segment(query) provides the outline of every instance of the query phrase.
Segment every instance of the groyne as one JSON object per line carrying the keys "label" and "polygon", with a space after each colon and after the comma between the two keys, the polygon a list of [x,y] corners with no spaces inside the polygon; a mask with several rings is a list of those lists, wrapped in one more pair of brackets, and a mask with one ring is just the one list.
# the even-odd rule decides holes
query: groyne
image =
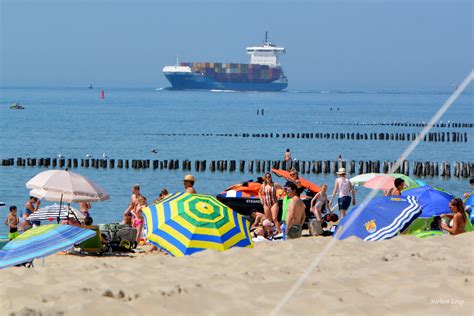
{"label": "groyne", "polygon": [[[340,167],[344,167],[350,175],[354,175],[373,172],[380,173],[387,173],[396,162],[387,160],[383,161],[377,160],[299,160],[290,161],[270,160],[194,160],[166,159],[162,160],[154,159],[114,159],[74,158],[27,158],[17,157],[17,158],[0,159],[0,167],[12,167],[61,168],[78,169],[82,168],[109,169],[130,169],[139,170],[143,169],[160,170],[178,170],[198,172],[234,172],[263,173],[269,171],[273,168],[287,170],[294,168],[303,174],[326,174],[335,173]],[[406,161],[394,172],[419,177],[426,177],[465,178],[474,177],[474,162],[470,161],[411,161]]]}

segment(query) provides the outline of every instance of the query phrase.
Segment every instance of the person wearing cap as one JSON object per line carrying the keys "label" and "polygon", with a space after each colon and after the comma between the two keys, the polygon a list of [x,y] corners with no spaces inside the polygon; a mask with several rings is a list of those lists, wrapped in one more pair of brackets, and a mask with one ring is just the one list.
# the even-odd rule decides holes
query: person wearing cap
{"label": "person wearing cap", "polygon": [[194,188],[195,179],[196,178],[192,175],[189,174],[184,177],[183,182],[186,194],[187,193],[196,194],[196,192]]}
{"label": "person wearing cap", "polygon": [[355,192],[350,181],[345,177],[346,173],[345,168],[339,168],[337,173],[338,177],[335,182],[333,193],[329,204],[332,205],[336,193],[338,193],[338,203],[340,218],[342,219],[345,215],[351,203],[354,205],[356,204]]}

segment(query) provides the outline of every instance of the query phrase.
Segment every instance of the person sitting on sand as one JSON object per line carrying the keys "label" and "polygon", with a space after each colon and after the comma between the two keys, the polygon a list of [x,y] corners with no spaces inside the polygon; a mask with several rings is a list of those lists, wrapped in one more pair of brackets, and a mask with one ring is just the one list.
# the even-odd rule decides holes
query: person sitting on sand
{"label": "person sitting on sand", "polygon": [[129,205],[123,214],[125,220],[125,215],[131,212],[135,209],[137,202],[137,200],[140,195],[140,186],[137,184],[132,186],[132,194],[131,196]]}
{"label": "person sitting on sand", "polygon": [[289,183],[287,193],[291,200],[289,204],[288,209],[286,220],[286,235],[288,239],[301,238],[302,229],[305,218],[305,204],[301,200],[297,194],[297,186],[293,183]]}
{"label": "person sitting on sand", "polygon": [[89,211],[91,208],[91,203],[87,202],[80,202],[79,205],[80,211],[85,217],[89,217],[90,215]]}
{"label": "person sitting on sand", "polygon": [[9,210],[10,210],[9,214],[7,216],[5,223],[9,228],[8,239],[12,240],[16,238],[17,237],[19,233],[18,232],[19,218],[17,214],[17,207],[15,206],[10,206]]}
{"label": "person sitting on sand", "polygon": [[464,210],[464,204],[460,198],[455,198],[450,201],[449,206],[453,214],[445,214],[440,216],[443,218],[451,218],[449,225],[444,222],[445,221],[441,222],[441,228],[446,231],[453,235],[457,235],[465,232],[465,226],[467,222],[467,218],[466,214]]}
{"label": "person sitting on sand", "polygon": [[405,181],[401,178],[396,178],[394,181],[394,186],[384,192],[384,196],[399,196],[401,195],[401,191],[405,188]]}
{"label": "person sitting on sand", "polygon": [[192,175],[189,174],[185,176],[183,180],[183,183],[185,190],[186,193],[195,194],[197,193],[194,188],[195,179],[196,178]]}
{"label": "person sitting on sand", "polygon": [[252,228],[256,228],[262,225],[264,219],[267,219],[265,215],[263,213],[256,211],[258,210],[253,209],[251,212],[250,216],[251,220],[251,224],[250,227],[252,231]]}
{"label": "person sitting on sand", "polygon": [[311,203],[311,210],[314,214],[318,222],[323,222],[322,215],[322,211],[327,210],[331,211],[331,210],[327,196],[327,188],[328,188],[326,184],[322,184],[321,187],[321,191],[319,192],[312,198]]}

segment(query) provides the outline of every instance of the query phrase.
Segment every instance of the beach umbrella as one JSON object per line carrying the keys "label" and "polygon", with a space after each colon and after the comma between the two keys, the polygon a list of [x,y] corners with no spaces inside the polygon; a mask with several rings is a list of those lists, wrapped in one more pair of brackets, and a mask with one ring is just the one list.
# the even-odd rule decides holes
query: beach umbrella
{"label": "beach umbrella", "polygon": [[434,216],[438,216],[444,214],[450,214],[449,202],[454,198],[453,195],[439,189],[437,189],[427,185],[415,188],[410,188],[406,189],[401,192],[402,196],[413,196],[417,197],[422,209],[422,213],[419,218],[429,218]]}
{"label": "beach umbrella", "polygon": [[352,184],[353,185],[358,186],[362,185],[368,181],[369,180],[381,174],[379,173],[364,173],[366,174],[361,174],[356,176],[349,179]]}
{"label": "beach umbrella", "polygon": [[49,224],[30,229],[9,242],[0,251],[0,269],[6,267],[20,264],[30,262],[34,259],[48,256],[57,252],[67,250],[80,243],[96,235],[94,231],[74,226],[54,224]]}
{"label": "beach umbrella", "polygon": [[397,178],[401,178],[404,180],[407,187],[419,187],[418,183],[412,179],[404,175],[396,174],[379,174],[368,180],[362,186],[372,189],[387,190],[394,186],[394,180]]}
{"label": "beach umbrella", "polygon": [[[60,202],[60,207],[63,202],[70,203],[103,201],[109,199],[108,193],[98,185],[82,175],[66,170],[49,170],[40,173],[31,179],[26,183],[26,187],[32,189],[29,194],[32,196],[50,201]],[[58,210],[57,220],[59,224],[60,215]]]}
{"label": "beach umbrella", "polygon": [[165,250],[173,256],[189,255],[205,249],[211,249],[223,251],[232,247],[254,247],[249,232],[249,223],[244,217],[211,196],[207,195],[182,193],[174,193],[155,205],[142,209],[145,220],[145,236],[148,241]]}
{"label": "beach umbrella", "polygon": [[415,187],[419,187],[420,185],[417,180],[415,180],[408,176],[404,174],[396,173],[391,173],[387,175],[394,177],[392,178],[396,179],[394,178],[400,178],[404,180],[407,188]]}
{"label": "beach umbrella", "polygon": [[464,201],[464,205],[466,206],[470,206],[471,208],[474,207],[474,193],[472,193],[468,195]]}
{"label": "beach umbrella", "polygon": [[[36,211],[29,216],[26,220],[33,221],[40,221],[56,219],[59,213],[60,205],[58,204],[53,204],[41,208]],[[60,220],[74,219],[79,220],[83,220],[85,217],[81,212],[74,208],[70,206],[61,205]]]}
{"label": "beach umbrella", "polygon": [[31,179],[26,184],[26,188],[33,189],[32,193],[39,195],[38,198],[43,198],[47,200],[55,201],[62,198],[63,202],[71,203],[76,202],[88,202],[103,201],[109,199],[108,193],[98,185],[87,178],[83,176],[73,172],[65,170],[49,170],[40,173]]}
{"label": "beach umbrella", "polygon": [[[341,240],[351,236],[355,236],[365,241],[372,241],[388,239],[393,237],[410,225],[410,223],[418,217],[421,213],[421,208],[415,196],[407,197],[390,197],[376,198],[367,203],[366,205],[362,204],[357,206],[342,219],[339,224],[334,237]],[[360,208],[364,209],[357,215]]]}

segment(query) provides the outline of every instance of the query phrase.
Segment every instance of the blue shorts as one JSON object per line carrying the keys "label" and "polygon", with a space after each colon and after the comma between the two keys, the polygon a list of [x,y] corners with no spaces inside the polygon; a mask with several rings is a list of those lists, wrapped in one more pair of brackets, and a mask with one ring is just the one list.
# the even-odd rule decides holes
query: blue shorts
{"label": "blue shorts", "polygon": [[352,198],[349,196],[345,196],[338,198],[338,204],[339,210],[348,210],[349,206],[350,208],[351,200]]}

